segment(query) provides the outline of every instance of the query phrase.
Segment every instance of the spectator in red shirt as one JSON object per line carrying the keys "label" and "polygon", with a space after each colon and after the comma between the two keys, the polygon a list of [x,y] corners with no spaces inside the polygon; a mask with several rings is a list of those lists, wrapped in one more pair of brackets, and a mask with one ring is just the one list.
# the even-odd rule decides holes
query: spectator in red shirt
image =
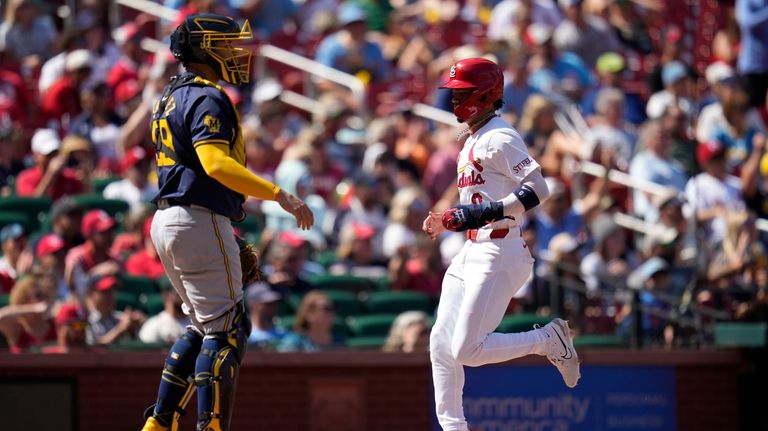
{"label": "spectator in red shirt", "polygon": [[156,279],[161,277],[165,274],[163,266],[154,247],[153,243],[150,236],[150,229],[153,217],[146,218],[143,228],[143,232],[144,248],[131,255],[125,262],[125,269],[128,274],[138,276],[148,277]]}
{"label": "spectator in red shirt", "polygon": [[92,54],[86,49],[78,49],[68,53],[65,62],[65,74],[52,84],[41,100],[42,115],[49,121],[54,122],[60,127],[64,129],[68,128],[69,122],[82,112],[80,101],[80,92],[83,85],[90,76],[92,70],[93,58]]}
{"label": "spectator in red shirt", "polygon": [[35,132],[31,144],[35,165],[21,172],[17,178],[16,191],[19,196],[48,196],[55,200],[67,195],[80,193],[85,190],[85,186],[72,169],[65,167],[67,156],[59,153],[61,142],[57,133],[51,129],[40,129]]}
{"label": "spectator in red shirt", "polygon": [[109,251],[113,240],[116,221],[105,212],[101,210],[90,210],[83,216],[81,228],[82,234],[85,239],[85,243],[70,250],[66,256],[65,265],[65,279],[73,292],[79,297],[84,297],[87,290],[87,285],[90,278],[119,272],[120,266],[117,259],[112,256]]}

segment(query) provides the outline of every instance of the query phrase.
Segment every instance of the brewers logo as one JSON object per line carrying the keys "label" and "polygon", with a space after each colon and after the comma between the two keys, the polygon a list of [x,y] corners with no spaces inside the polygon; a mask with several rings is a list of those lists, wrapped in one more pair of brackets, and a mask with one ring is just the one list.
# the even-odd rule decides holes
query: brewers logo
{"label": "brewers logo", "polygon": [[211,133],[219,133],[221,124],[219,119],[210,115],[206,115],[204,119],[204,123],[208,129]]}

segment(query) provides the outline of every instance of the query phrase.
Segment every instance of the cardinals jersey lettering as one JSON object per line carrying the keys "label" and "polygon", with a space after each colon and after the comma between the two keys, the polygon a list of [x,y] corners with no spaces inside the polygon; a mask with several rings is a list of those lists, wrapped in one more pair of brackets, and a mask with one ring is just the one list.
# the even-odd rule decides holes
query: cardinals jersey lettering
{"label": "cardinals jersey lettering", "polygon": [[[468,137],[459,155],[458,162],[458,179],[457,184],[460,194],[460,204],[467,204],[501,200],[521,185],[524,179],[532,172],[539,168],[539,164],[531,157],[519,133],[501,118],[495,116],[479,130]],[[492,229],[516,225],[522,220],[501,220],[488,226]]]}

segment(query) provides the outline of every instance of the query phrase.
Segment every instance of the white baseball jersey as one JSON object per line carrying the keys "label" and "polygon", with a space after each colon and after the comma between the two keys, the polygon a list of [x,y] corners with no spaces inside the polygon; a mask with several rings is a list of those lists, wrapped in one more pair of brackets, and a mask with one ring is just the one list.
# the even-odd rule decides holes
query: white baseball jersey
{"label": "white baseball jersey", "polygon": [[[501,118],[494,117],[466,140],[457,160],[458,183],[461,204],[466,204],[495,201],[499,201],[506,197],[522,184],[525,178],[540,166],[531,156],[523,140],[517,131]],[[490,230],[507,227],[519,226],[522,222],[522,214],[515,216],[515,220],[507,219],[494,222],[482,228]]]}

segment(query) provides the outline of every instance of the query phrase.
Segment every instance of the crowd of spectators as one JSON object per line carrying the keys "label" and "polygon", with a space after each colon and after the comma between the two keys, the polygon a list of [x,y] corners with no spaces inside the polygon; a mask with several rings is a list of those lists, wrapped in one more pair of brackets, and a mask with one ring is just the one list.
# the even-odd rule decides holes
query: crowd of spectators
{"label": "crowd of spectators", "polygon": [[[388,351],[424,351],[431,317],[446,266],[466,239],[451,232],[432,242],[419,229],[428,210],[443,210],[456,201],[455,175],[459,126],[420,115],[419,103],[451,113],[449,92],[435,89],[455,60],[480,55],[497,61],[505,70],[504,106],[499,113],[517,127],[546,177],[552,198],[526,215],[524,235],[537,262],[533,276],[509,307],[509,313],[564,314],[579,334],[627,334],[638,317],[645,343],[669,346],[691,343],[690,332],[677,319],[662,317],[706,310],[706,319],[765,321],[768,317],[768,237],[761,220],[768,215],[768,157],[766,151],[768,72],[768,5],[760,1],[547,0],[155,0],[179,12],[173,23],[108,1],[3,0],[0,39],[0,202],[13,197],[50,198],[43,223],[3,222],[1,232],[0,285],[10,304],[0,309],[0,328],[11,351],[61,352],[101,348],[128,340],[167,344],[182,332],[187,322],[178,295],[169,287],[147,231],[155,208],[149,202],[156,190],[148,116],[161,89],[180,68],[167,50],[147,51],[152,38],[167,46],[168,35],[185,15],[212,11],[251,21],[255,46],[273,44],[359,78],[367,90],[363,100],[336,83],[315,77],[304,80],[303,72],[276,61],[257,60],[251,85],[224,88],[241,115],[249,169],[304,199],[315,213],[316,227],[302,232],[272,202],[246,201],[248,219],[235,229],[262,247],[264,280],[245,289],[253,327],[252,345],[280,351],[317,351],[347,345],[333,298],[316,281],[329,276],[370,280],[370,290],[417,291],[430,298],[430,309],[403,313],[394,321],[383,348]],[[125,275],[156,280],[161,299],[156,314],[118,303]],[[118,214],[83,204],[83,195],[127,203]],[[300,106],[286,102],[292,92],[308,95],[313,102]],[[586,174],[587,161],[602,167],[605,175]],[[628,185],[610,171],[628,174],[637,185]],[[641,305],[662,314],[634,314]]]}

